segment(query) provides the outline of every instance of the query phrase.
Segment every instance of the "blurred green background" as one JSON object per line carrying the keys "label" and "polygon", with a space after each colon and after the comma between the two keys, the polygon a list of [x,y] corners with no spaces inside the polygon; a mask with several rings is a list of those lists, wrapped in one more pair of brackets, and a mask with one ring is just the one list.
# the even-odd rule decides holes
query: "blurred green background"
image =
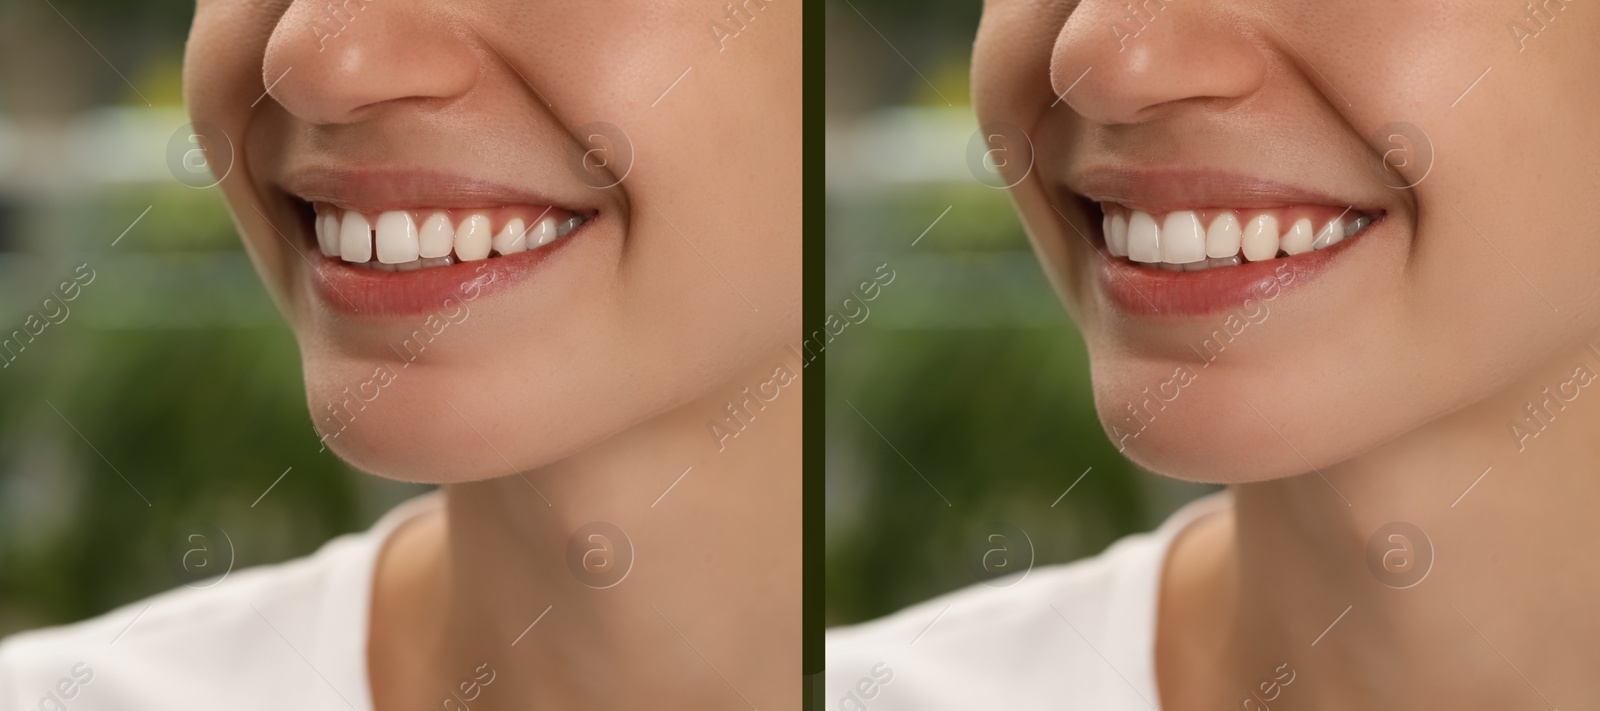
{"label": "blurred green background", "polygon": [[[217,190],[187,187],[168,169],[168,140],[188,122],[181,103],[181,52],[194,5],[187,0],[0,0],[0,341],[0,405],[0,634],[80,619],[214,573],[304,555],[337,534],[364,528],[392,504],[424,490],[353,472],[318,446],[306,409],[295,343],[244,255]],[[93,281],[62,294],[60,283],[92,272]]]}
{"label": "blurred green background", "polygon": [[[950,590],[1026,567],[1030,550],[1035,567],[1096,554],[1121,535],[1152,528],[1179,506],[1215,488],[1181,483],[1141,471],[1116,453],[1095,418],[1084,347],[1035,260],[1005,192],[979,182],[967,163],[968,142],[977,129],[968,94],[968,62],[982,4],[974,0],[831,0],[827,1],[827,301],[830,312],[852,321],[827,347],[827,615],[830,626],[867,620]],[[884,263],[895,276],[861,312],[859,284]]]}

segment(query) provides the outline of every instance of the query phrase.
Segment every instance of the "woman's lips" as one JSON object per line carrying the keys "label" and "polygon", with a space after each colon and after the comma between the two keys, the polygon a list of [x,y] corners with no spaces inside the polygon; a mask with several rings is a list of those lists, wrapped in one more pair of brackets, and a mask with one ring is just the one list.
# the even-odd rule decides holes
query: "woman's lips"
{"label": "woman's lips", "polygon": [[403,271],[390,271],[349,263],[340,258],[318,253],[311,257],[311,280],[315,290],[329,306],[348,315],[372,317],[417,315],[435,312],[450,307],[450,300],[469,302],[504,289],[530,276],[548,259],[567,246],[573,240],[563,238],[538,248],[504,256]]}
{"label": "woman's lips", "polygon": [[504,184],[429,170],[387,168],[357,169],[312,166],[290,169],[281,182],[283,191],[307,203],[329,203],[342,208],[374,213],[390,210],[425,208],[487,208],[502,205],[556,205],[575,213],[593,212],[597,207],[586,203],[581,189],[545,193]]}
{"label": "woman's lips", "polygon": [[1242,307],[1251,299],[1275,298],[1280,289],[1296,288],[1307,283],[1359,240],[1345,240],[1330,247],[1293,256],[1196,271],[1176,271],[1139,265],[1125,258],[1109,255],[1101,248],[1101,260],[1096,271],[1101,288],[1114,304],[1125,312],[1145,316],[1194,316],[1211,314]]}
{"label": "woman's lips", "polygon": [[1297,205],[1360,205],[1371,200],[1353,200],[1347,196],[1337,196],[1317,189],[1266,178],[1207,169],[1137,169],[1100,165],[1073,170],[1065,182],[1065,188],[1093,202],[1111,203],[1153,212],[1212,206],[1226,206],[1238,209],[1266,209]]}
{"label": "woman's lips", "polygon": [[314,290],[332,308],[350,315],[373,317],[422,314],[446,307],[450,299],[473,300],[525,278],[600,215],[594,208],[560,206],[533,193],[479,181],[426,172],[321,170],[295,172],[285,183],[291,208],[298,211],[304,241],[312,248],[310,276]]}
{"label": "woman's lips", "polygon": [[1362,202],[1271,179],[1206,170],[1133,170],[1101,166],[1074,172],[1064,186],[1077,195],[1085,215],[1102,217],[1097,239],[1089,242],[1099,258],[1096,267],[1099,285],[1111,303],[1126,313],[1143,316],[1194,316],[1238,308],[1252,298],[1305,284],[1381,221],[1386,213],[1368,198]]}
{"label": "woman's lips", "polygon": [[1382,218],[1382,213],[1351,215],[1349,207],[1303,206],[1265,210],[1214,209],[1170,212],[1161,216],[1109,205],[1102,223],[1101,239],[1094,246],[1101,258],[1097,271],[1100,285],[1111,301],[1124,311],[1147,316],[1185,316],[1202,315],[1240,307],[1248,300],[1306,283],[1346,250]]}

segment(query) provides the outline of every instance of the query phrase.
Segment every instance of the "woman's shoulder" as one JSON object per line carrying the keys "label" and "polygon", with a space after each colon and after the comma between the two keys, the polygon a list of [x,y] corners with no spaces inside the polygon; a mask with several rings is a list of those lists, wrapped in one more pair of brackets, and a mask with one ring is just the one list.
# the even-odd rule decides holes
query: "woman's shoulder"
{"label": "woman's shoulder", "polygon": [[322,694],[305,694],[304,708],[348,708],[365,695],[364,648],[373,566],[382,543],[398,514],[408,515],[429,501],[415,500],[396,509],[371,529],[334,538],[311,555],[282,563],[253,567],[170,590],[77,623],[25,632],[0,640],[0,711],[64,708],[281,708],[290,689],[311,689]]}
{"label": "woman's shoulder", "polygon": [[1043,708],[1067,701],[1099,703],[1098,708],[1154,708],[1153,665],[1155,621],[1163,563],[1172,539],[1191,521],[1227,505],[1226,494],[1197,500],[1173,515],[1157,530],[1121,539],[1099,555],[1067,564],[1038,568],[1019,575],[979,584],[923,602],[878,620],[829,631],[827,641],[826,700],[828,709],[890,711],[896,709]]}

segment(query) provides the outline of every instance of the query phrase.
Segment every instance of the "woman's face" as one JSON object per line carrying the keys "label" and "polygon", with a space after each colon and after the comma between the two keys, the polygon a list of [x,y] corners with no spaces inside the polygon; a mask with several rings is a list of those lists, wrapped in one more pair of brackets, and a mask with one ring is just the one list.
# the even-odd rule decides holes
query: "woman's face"
{"label": "woman's face", "polygon": [[1007,183],[1022,177],[1031,137],[1032,167],[1012,191],[1038,254],[1086,337],[1101,423],[1130,457],[1154,471],[1196,480],[1251,481],[1325,467],[1519,384],[1504,411],[1484,414],[1482,437],[1516,445],[1507,428],[1522,404],[1567,381],[1600,322],[1595,265],[1600,263],[1600,135],[1592,121],[1600,101],[1600,6],[1584,1],[1395,2],[1391,0],[1083,0],[989,0],[978,36],[973,68],[975,104],[991,144],[1012,157]]}
{"label": "woman's face", "polygon": [[766,360],[799,332],[800,8],[798,2],[422,0],[200,0],[187,49],[184,90],[197,132],[211,142],[210,157],[248,252],[299,339],[312,421],[330,448],[361,469],[408,480],[465,481],[540,467],[656,415],[702,398]]}

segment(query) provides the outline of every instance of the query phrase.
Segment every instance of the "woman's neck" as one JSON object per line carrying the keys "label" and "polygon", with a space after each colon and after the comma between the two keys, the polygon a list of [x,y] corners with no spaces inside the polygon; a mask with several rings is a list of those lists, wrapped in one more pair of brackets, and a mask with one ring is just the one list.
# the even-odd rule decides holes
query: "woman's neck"
{"label": "woman's neck", "polygon": [[[1234,486],[1234,516],[1174,551],[1173,569],[1187,569],[1176,557],[1186,548],[1210,573],[1185,577],[1207,591],[1210,618],[1193,631],[1209,636],[1213,661],[1218,640],[1231,652],[1223,678],[1233,681],[1215,697],[1236,709],[1254,691],[1257,708],[1533,708],[1543,705],[1594,706],[1600,698],[1590,679],[1600,631],[1600,564],[1591,550],[1600,540],[1600,385],[1600,357],[1586,349],[1561,358],[1493,398],[1441,419],[1340,465],[1300,477]],[[1291,669],[1295,675],[1288,686],[1259,688]],[[1545,407],[1546,386],[1563,400]],[[1529,401],[1540,415],[1530,422]]]}
{"label": "woman's neck", "polygon": [[780,708],[798,704],[800,619],[801,361],[786,347],[706,398],[641,424],[622,435],[538,471],[446,487],[446,515],[414,550],[424,552],[412,586],[425,591],[404,615],[418,621],[412,641],[438,640],[424,667],[444,675],[428,682],[438,687],[432,709],[481,664],[496,674],[470,708],[643,708],[663,706]]}

